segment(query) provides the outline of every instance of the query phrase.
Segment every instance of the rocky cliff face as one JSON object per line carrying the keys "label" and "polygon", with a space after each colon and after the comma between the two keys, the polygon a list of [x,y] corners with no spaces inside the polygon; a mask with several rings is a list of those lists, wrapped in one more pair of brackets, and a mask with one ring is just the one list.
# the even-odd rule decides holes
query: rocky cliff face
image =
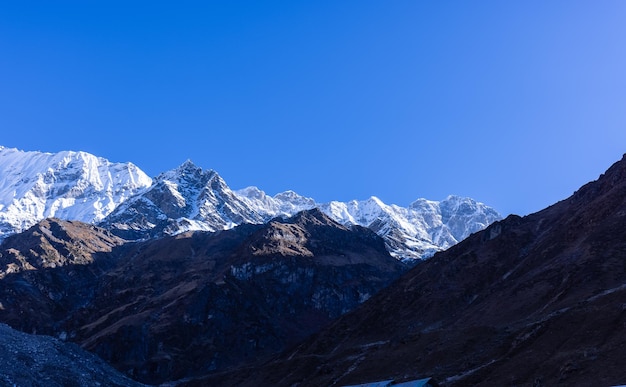
{"label": "rocky cliff face", "polygon": [[303,213],[288,221],[275,221],[265,225],[245,225],[215,234],[193,233],[137,245],[124,255],[132,258],[109,274],[87,314],[96,312],[105,317],[96,322],[83,324],[77,333],[83,345],[144,382],[160,382],[209,371],[215,372],[262,359],[296,343],[327,324],[334,318],[352,309],[400,275],[405,268],[385,251],[383,242],[370,229],[349,230],[337,224],[318,211]]}
{"label": "rocky cliff face", "polygon": [[378,380],[431,377],[445,385],[622,385],[626,379],[623,360],[626,355],[625,315],[626,290],[626,156],[597,180],[584,186],[571,197],[544,210],[523,218],[511,216],[417,266],[398,281],[354,311],[340,318],[320,334],[276,360],[258,368],[201,380],[199,384],[206,383],[246,385],[346,385]]}
{"label": "rocky cliff face", "polygon": [[124,372],[142,382],[157,383],[248,364],[267,358],[300,341],[375,294],[405,271],[406,267],[388,254],[381,239],[368,228],[349,229],[333,221],[318,210],[310,210],[287,220],[276,220],[264,225],[245,225],[214,233],[188,233],[137,243],[126,243],[104,230],[90,225],[54,220],[41,223],[26,232],[8,238],[0,248],[4,267],[19,267],[0,280],[0,320],[27,332],[45,333],[66,338],[97,354]]}

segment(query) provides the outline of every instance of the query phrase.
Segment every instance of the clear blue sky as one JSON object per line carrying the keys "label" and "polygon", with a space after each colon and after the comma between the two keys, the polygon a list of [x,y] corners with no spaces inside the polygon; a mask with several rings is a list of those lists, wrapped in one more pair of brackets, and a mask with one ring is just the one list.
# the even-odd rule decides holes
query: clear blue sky
{"label": "clear blue sky", "polygon": [[319,201],[365,199],[374,194],[386,202],[404,206],[421,196],[438,201],[450,194],[469,196],[495,207],[504,215],[531,213],[572,194],[580,185],[595,179],[626,152],[626,1],[420,1],[416,0],[268,1],[26,1],[0,1],[0,145],[40,151],[83,150],[116,161],[132,161],[153,177],[190,159],[200,166],[217,170],[234,190],[253,184],[271,194],[290,189]]}

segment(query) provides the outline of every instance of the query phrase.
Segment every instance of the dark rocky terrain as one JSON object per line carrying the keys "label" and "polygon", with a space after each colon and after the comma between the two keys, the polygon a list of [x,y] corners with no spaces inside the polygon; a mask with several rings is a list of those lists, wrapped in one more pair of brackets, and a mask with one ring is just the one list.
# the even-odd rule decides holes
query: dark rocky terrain
{"label": "dark rocky terrain", "polygon": [[215,233],[196,232],[137,243],[127,243],[103,229],[77,222],[46,220],[23,233],[7,238],[0,247],[0,265],[4,276],[0,281],[0,320],[24,332],[49,334],[72,341],[95,353],[128,375],[144,383],[158,383],[217,372],[263,360],[303,340],[370,297],[406,271],[406,267],[387,253],[382,239],[369,229],[358,227],[349,229],[333,221],[318,210],[311,210],[286,220],[275,220],[265,225],[245,225]]}
{"label": "dark rocky terrain", "polygon": [[525,217],[511,216],[417,266],[388,288],[304,343],[259,367],[238,370],[197,380],[187,385],[221,385],[254,386],[260,385],[299,386],[343,385],[390,379],[402,380],[432,377],[442,385],[527,386],[608,386],[626,383],[626,204],[626,156],[597,180],[584,186],[568,198],[542,211]]}
{"label": "dark rocky terrain", "polygon": [[0,385],[5,386],[34,387],[43,386],[47,387],[94,386],[129,387],[139,387],[143,385],[125,377],[101,359],[72,343],[68,343],[49,336],[27,334],[13,329],[4,324],[0,324]]}

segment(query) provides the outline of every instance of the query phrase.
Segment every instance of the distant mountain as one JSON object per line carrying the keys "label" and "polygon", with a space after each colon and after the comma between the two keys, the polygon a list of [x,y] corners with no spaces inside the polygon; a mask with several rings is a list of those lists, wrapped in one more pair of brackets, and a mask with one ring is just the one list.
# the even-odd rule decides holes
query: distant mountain
{"label": "distant mountain", "polygon": [[0,146],[0,240],[8,235],[25,230],[44,218],[53,217],[75,220],[90,223],[102,220],[121,203],[130,197],[148,188],[151,184],[151,179],[132,163],[113,163],[87,153],[67,151],[54,154],[38,152],[26,152]]}
{"label": "distant mountain", "polygon": [[301,211],[312,209],[319,206],[314,199],[302,196],[292,191],[286,191],[278,194],[272,197],[268,195],[257,187],[251,186],[243,189],[234,191],[236,195],[248,205],[252,209],[266,219],[271,219],[277,217],[290,217]]}
{"label": "distant mountain", "polygon": [[62,152],[55,154],[36,152],[26,152],[0,147],[0,240],[7,236],[24,230],[41,220],[49,217],[95,224],[109,229],[117,235],[130,240],[139,240],[177,234],[188,231],[215,231],[228,229],[244,223],[261,224],[277,217],[290,217],[303,210],[319,208],[334,220],[346,226],[358,225],[370,228],[383,238],[390,253],[398,259],[411,261],[430,257],[436,252],[447,248],[501,218],[495,210],[471,199],[451,196],[440,202],[419,199],[406,208],[387,204],[375,197],[362,201],[318,203],[313,199],[288,191],[271,196],[254,186],[233,192],[216,171],[202,169],[189,161],[152,179],[131,163],[114,163],[83,152]]}
{"label": "distant mountain", "polygon": [[392,379],[399,381],[431,377],[445,386],[602,386],[623,385],[626,381],[626,334],[626,163],[626,155],[593,182],[586,184],[570,197],[539,212],[523,217],[511,215],[415,267],[401,278],[353,311],[339,318],[327,329],[281,356],[260,366],[203,378],[186,385],[289,386],[352,385]]}
{"label": "distant mountain", "polygon": [[301,341],[369,298],[405,272],[408,267],[389,255],[381,238],[369,229],[361,227],[347,228],[333,221],[318,210],[312,209],[285,220],[276,219],[266,224],[244,224],[224,231],[186,233],[135,243],[126,243],[103,229],[88,224],[51,219],[43,221],[24,232],[8,237],[0,246],[0,320],[22,331],[48,334],[70,340],[95,353],[133,378],[148,383],[159,383],[228,369],[266,359]]}
{"label": "distant mountain", "polygon": [[337,221],[345,225],[350,225],[354,224],[370,228],[383,238],[390,253],[398,259],[421,259],[430,257],[436,252],[446,249],[501,218],[499,214],[493,209],[472,199],[455,196],[450,196],[441,202],[419,199],[406,208],[393,205],[387,205],[375,197],[362,201],[352,201],[345,203],[335,201],[320,205],[320,209]]}

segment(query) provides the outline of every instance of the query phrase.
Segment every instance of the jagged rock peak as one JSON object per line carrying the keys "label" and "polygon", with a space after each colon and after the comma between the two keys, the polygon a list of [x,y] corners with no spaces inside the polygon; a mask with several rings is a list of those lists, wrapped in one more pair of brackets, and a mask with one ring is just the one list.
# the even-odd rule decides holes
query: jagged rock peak
{"label": "jagged rock peak", "polygon": [[248,202],[235,194],[215,170],[204,170],[189,160],[178,167],[159,175],[149,189],[120,206],[101,224],[106,227],[110,227],[114,233],[125,238],[142,239],[176,234],[188,231],[214,231],[228,229],[243,223],[262,223],[268,219],[261,215],[249,206]]}
{"label": "jagged rock peak", "polygon": [[[186,173],[197,174],[201,174],[205,172],[204,170],[203,168],[197,165],[190,159],[188,159],[178,167],[175,170],[182,174],[188,174]],[[208,169],[205,173],[216,173],[212,169]]]}
{"label": "jagged rock peak", "polygon": [[217,179],[223,181],[217,172],[212,169],[208,169],[206,170],[198,166],[189,159],[179,166],[171,170],[161,173],[155,180],[158,182],[166,180],[175,181],[198,181],[207,182],[212,179]]}

